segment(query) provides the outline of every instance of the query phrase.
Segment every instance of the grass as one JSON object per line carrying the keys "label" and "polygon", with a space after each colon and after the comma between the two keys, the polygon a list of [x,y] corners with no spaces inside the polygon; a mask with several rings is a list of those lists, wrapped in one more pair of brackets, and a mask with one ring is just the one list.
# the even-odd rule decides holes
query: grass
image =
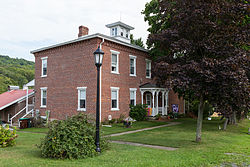
{"label": "grass", "polygon": [[147,128],[150,127],[164,125],[168,123],[166,122],[149,121],[140,121],[138,122],[133,122],[131,128],[124,128],[124,125],[121,123],[117,124],[113,124],[112,127],[102,127],[102,132],[103,130],[104,135],[114,134],[115,133],[119,133],[127,131],[131,131],[139,129]]}
{"label": "grass", "polygon": [[33,128],[20,129],[16,130],[22,132],[26,132],[41,133],[47,133],[49,129],[45,127],[40,128],[36,128],[32,127]]}
{"label": "grass", "polygon": [[[195,128],[196,124],[195,120],[187,119],[178,119],[183,124],[151,130],[137,133],[114,137],[112,139],[138,142],[143,143],[162,145],[166,146],[179,147],[179,149],[175,151],[168,151],[148,148],[131,146],[127,145],[111,144],[111,149],[108,151],[103,153],[96,157],[78,160],[58,160],[41,158],[39,150],[35,145],[40,143],[40,138],[44,137],[46,134],[38,133],[24,133],[18,132],[19,136],[15,147],[0,149],[0,166],[11,166],[61,166],[86,166],[90,167],[95,166],[111,167],[116,166],[122,167],[131,166],[135,167],[140,166],[154,167],[159,166],[193,167],[194,166],[214,167],[223,164],[228,164],[228,166],[234,163],[240,166],[246,166],[250,165],[249,155],[250,143],[250,136],[246,134],[250,125],[250,121],[246,120],[236,126],[229,126],[226,132],[218,130],[218,125],[223,123],[217,120],[215,121],[204,121],[203,127],[202,142],[198,144],[194,142],[195,134]],[[226,155],[223,153],[235,153],[232,155]],[[112,133],[110,129],[107,133]],[[119,125],[116,129],[120,129]]]}
{"label": "grass", "polygon": [[[135,130],[145,128],[156,126],[167,124],[167,122],[148,121],[141,121],[139,122],[134,122],[131,128],[125,128],[123,124],[122,123],[114,124],[113,123],[112,127],[102,127],[101,130],[105,136],[106,135],[117,133],[121,133],[122,132]],[[41,133],[46,133],[48,132],[48,128],[44,128],[46,127],[42,128],[33,128],[19,129],[18,131],[26,132]]]}

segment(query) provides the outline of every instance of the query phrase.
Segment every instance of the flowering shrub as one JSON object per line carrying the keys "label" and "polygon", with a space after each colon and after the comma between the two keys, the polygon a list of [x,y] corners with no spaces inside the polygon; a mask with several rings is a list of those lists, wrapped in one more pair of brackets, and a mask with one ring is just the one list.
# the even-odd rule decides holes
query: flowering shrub
{"label": "flowering shrub", "polygon": [[13,131],[10,130],[8,125],[5,127],[7,128],[5,128],[0,125],[0,148],[12,146],[14,146],[16,143],[15,139],[19,136],[16,133],[16,128],[14,127]]}
{"label": "flowering shrub", "polygon": [[[56,121],[51,122],[49,128],[48,134],[46,136],[42,141],[39,147],[41,151],[43,157],[61,159],[76,159],[90,157],[97,155],[96,151],[95,140],[95,127],[94,120],[89,119],[88,115],[81,114],[71,117],[66,120]],[[105,151],[108,147],[108,143],[106,139],[100,137],[100,143],[101,151]]]}

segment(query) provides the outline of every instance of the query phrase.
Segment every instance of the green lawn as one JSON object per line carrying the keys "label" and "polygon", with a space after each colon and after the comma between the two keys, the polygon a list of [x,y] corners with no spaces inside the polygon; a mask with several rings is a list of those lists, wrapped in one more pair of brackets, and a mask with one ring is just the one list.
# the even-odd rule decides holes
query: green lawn
{"label": "green lawn", "polygon": [[121,133],[122,132],[135,130],[140,129],[156,126],[158,126],[163,125],[168,123],[166,122],[149,121],[140,121],[138,122],[133,122],[131,128],[124,128],[124,125],[121,123],[117,124],[113,124],[112,127],[102,127],[102,130],[105,136],[106,135],[117,133]]}
{"label": "green lawn", "polygon": [[20,129],[16,130],[22,132],[27,132],[40,133],[47,133],[49,129],[45,127],[41,128],[37,128],[31,127],[33,128]]}
{"label": "green lawn", "polygon": [[[241,166],[246,166],[250,165],[249,153],[250,145],[250,135],[247,135],[248,127],[250,127],[250,121],[246,120],[237,126],[229,126],[226,132],[218,130],[219,121],[204,121],[202,143],[198,144],[194,143],[196,122],[189,119],[180,119],[181,125],[178,125],[151,130],[112,138],[113,139],[117,139],[152,144],[176,147],[181,147],[175,151],[168,151],[149,148],[115,144],[111,144],[111,149],[108,151],[103,153],[97,157],[79,160],[57,160],[41,158],[39,150],[35,145],[40,143],[40,138],[44,137],[46,134],[38,133],[26,133],[18,132],[19,136],[15,147],[0,149],[0,166],[50,166],[85,166],[89,167],[94,166],[103,166],[107,167],[118,166],[128,166],[137,167],[135,166],[160,167],[164,166],[188,167],[197,166],[214,167],[226,163],[230,164],[235,163]],[[234,153],[234,155],[226,155],[223,153]],[[117,129],[122,128],[118,126]]]}
{"label": "green lawn", "polygon": [[[135,122],[133,123],[131,128],[125,128],[123,124],[121,123],[117,124],[113,124],[112,127],[101,127],[101,131],[102,131],[104,135],[115,134],[113,133],[118,133],[122,132],[135,130],[145,128],[156,126],[167,124],[167,122],[148,121],[147,121],[142,121],[138,122]],[[28,128],[24,129],[20,129],[17,131],[24,131],[38,133],[46,133],[48,132],[48,128]]]}

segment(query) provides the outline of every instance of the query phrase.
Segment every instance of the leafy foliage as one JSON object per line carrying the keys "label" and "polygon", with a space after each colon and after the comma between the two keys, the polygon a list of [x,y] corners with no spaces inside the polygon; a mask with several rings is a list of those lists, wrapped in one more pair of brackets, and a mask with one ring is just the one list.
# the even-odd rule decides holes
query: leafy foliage
{"label": "leafy foliage", "polygon": [[132,44],[142,47],[143,48],[144,48],[144,44],[143,43],[142,38],[134,39],[133,34],[130,34],[131,45]]}
{"label": "leafy foliage", "polygon": [[[95,127],[94,120],[90,119],[89,116],[83,114],[79,114],[66,120],[56,121],[51,122],[47,136],[42,141],[40,147],[43,157],[61,159],[65,159],[67,158],[72,159],[76,159],[90,157],[97,155],[96,151],[95,140]],[[102,152],[108,148],[108,141],[104,138],[100,138],[100,145]]]}
{"label": "leafy foliage", "polygon": [[25,84],[34,79],[34,64],[36,63],[22,59],[15,58],[11,58],[8,56],[1,56],[0,54],[0,93],[7,91],[8,84],[9,85],[17,85],[21,87]]}
{"label": "leafy foliage", "polygon": [[[157,57],[157,59],[154,70],[154,74],[157,78],[159,84],[173,88],[184,94],[191,93],[200,101],[199,108],[200,110],[198,118],[202,118],[205,101],[209,101],[210,104],[217,105],[219,111],[228,116],[237,111],[239,113],[249,108],[249,81],[247,75],[250,65],[248,53],[249,43],[249,14],[248,12],[249,2],[241,0],[238,1],[234,0],[230,1],[226,0],[212,0],[208,1],[198,0],[195,1],[191,0],[160,1],[152,0],[146,7],[145,12],[145,18],[151,25],[151,33],[148,40],[149,46],[156,50],[152,56]],[[152,5],[159,5],[156,10],[152,9]],[[202,124],[199,124],[200,129]]]}
{"label": "leafy foliage", "polygon": [[145,105],[141,104],[136,104],[138,105],[133,106],[135,105],[130,105],[130,111],[129,116],[134,119],[138,121],[142,121],[145,120],[145,119],[147,115],[147,106],[144,104]]}
{"label": "leafy foliage", "polygon": [[8,124],[6,128],[5,128],[0,125],[0,149],[2,146],[2,148],[16,145],[16,140],[15,140],[18,136],[17,137],[15,126],[13,131],[10,130]]}

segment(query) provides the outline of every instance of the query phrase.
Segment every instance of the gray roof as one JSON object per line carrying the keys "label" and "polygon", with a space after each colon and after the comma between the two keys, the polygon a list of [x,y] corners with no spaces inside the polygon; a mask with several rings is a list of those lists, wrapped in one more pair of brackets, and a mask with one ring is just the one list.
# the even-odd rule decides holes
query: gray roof
{"label": "gray roof", "polygon": [[160,87],[155,84],[149,83],[147,83],[139,86],[141,88],[158,88]]}
{"label": "gray roof", "polygon": [[128,43],[122,41],[109,36],[98,33],[90,35],[87,35],[83,36],[76,39],[61,43],[45,47],[31,51],[30,53],[34,54],[35,53],[50,49],[65,45],[70,44],[77,42],[83,41],[88,39],[97,38],[95,37],[110,41],[116,43],[133,48],[141,51],[148,52],[148,50],[143,48],[136,45],[135,45]]}
{"label": "gray roof", "polygon": [[131,30],[135,29],[134,28],[134,27],[128,25],[120,21],[117,22],[109,24],[106,25],[107,28],[111,28],[115,26],[119,26],[118,25],[128,29]]}
{"label": "gray roof", "polygon": [[157,89],[161,88],[165,88],[164,89],[167,87],[163,87],[153,83],[146,83],[141,85],[138,87],[143,88],[159,88]]}

